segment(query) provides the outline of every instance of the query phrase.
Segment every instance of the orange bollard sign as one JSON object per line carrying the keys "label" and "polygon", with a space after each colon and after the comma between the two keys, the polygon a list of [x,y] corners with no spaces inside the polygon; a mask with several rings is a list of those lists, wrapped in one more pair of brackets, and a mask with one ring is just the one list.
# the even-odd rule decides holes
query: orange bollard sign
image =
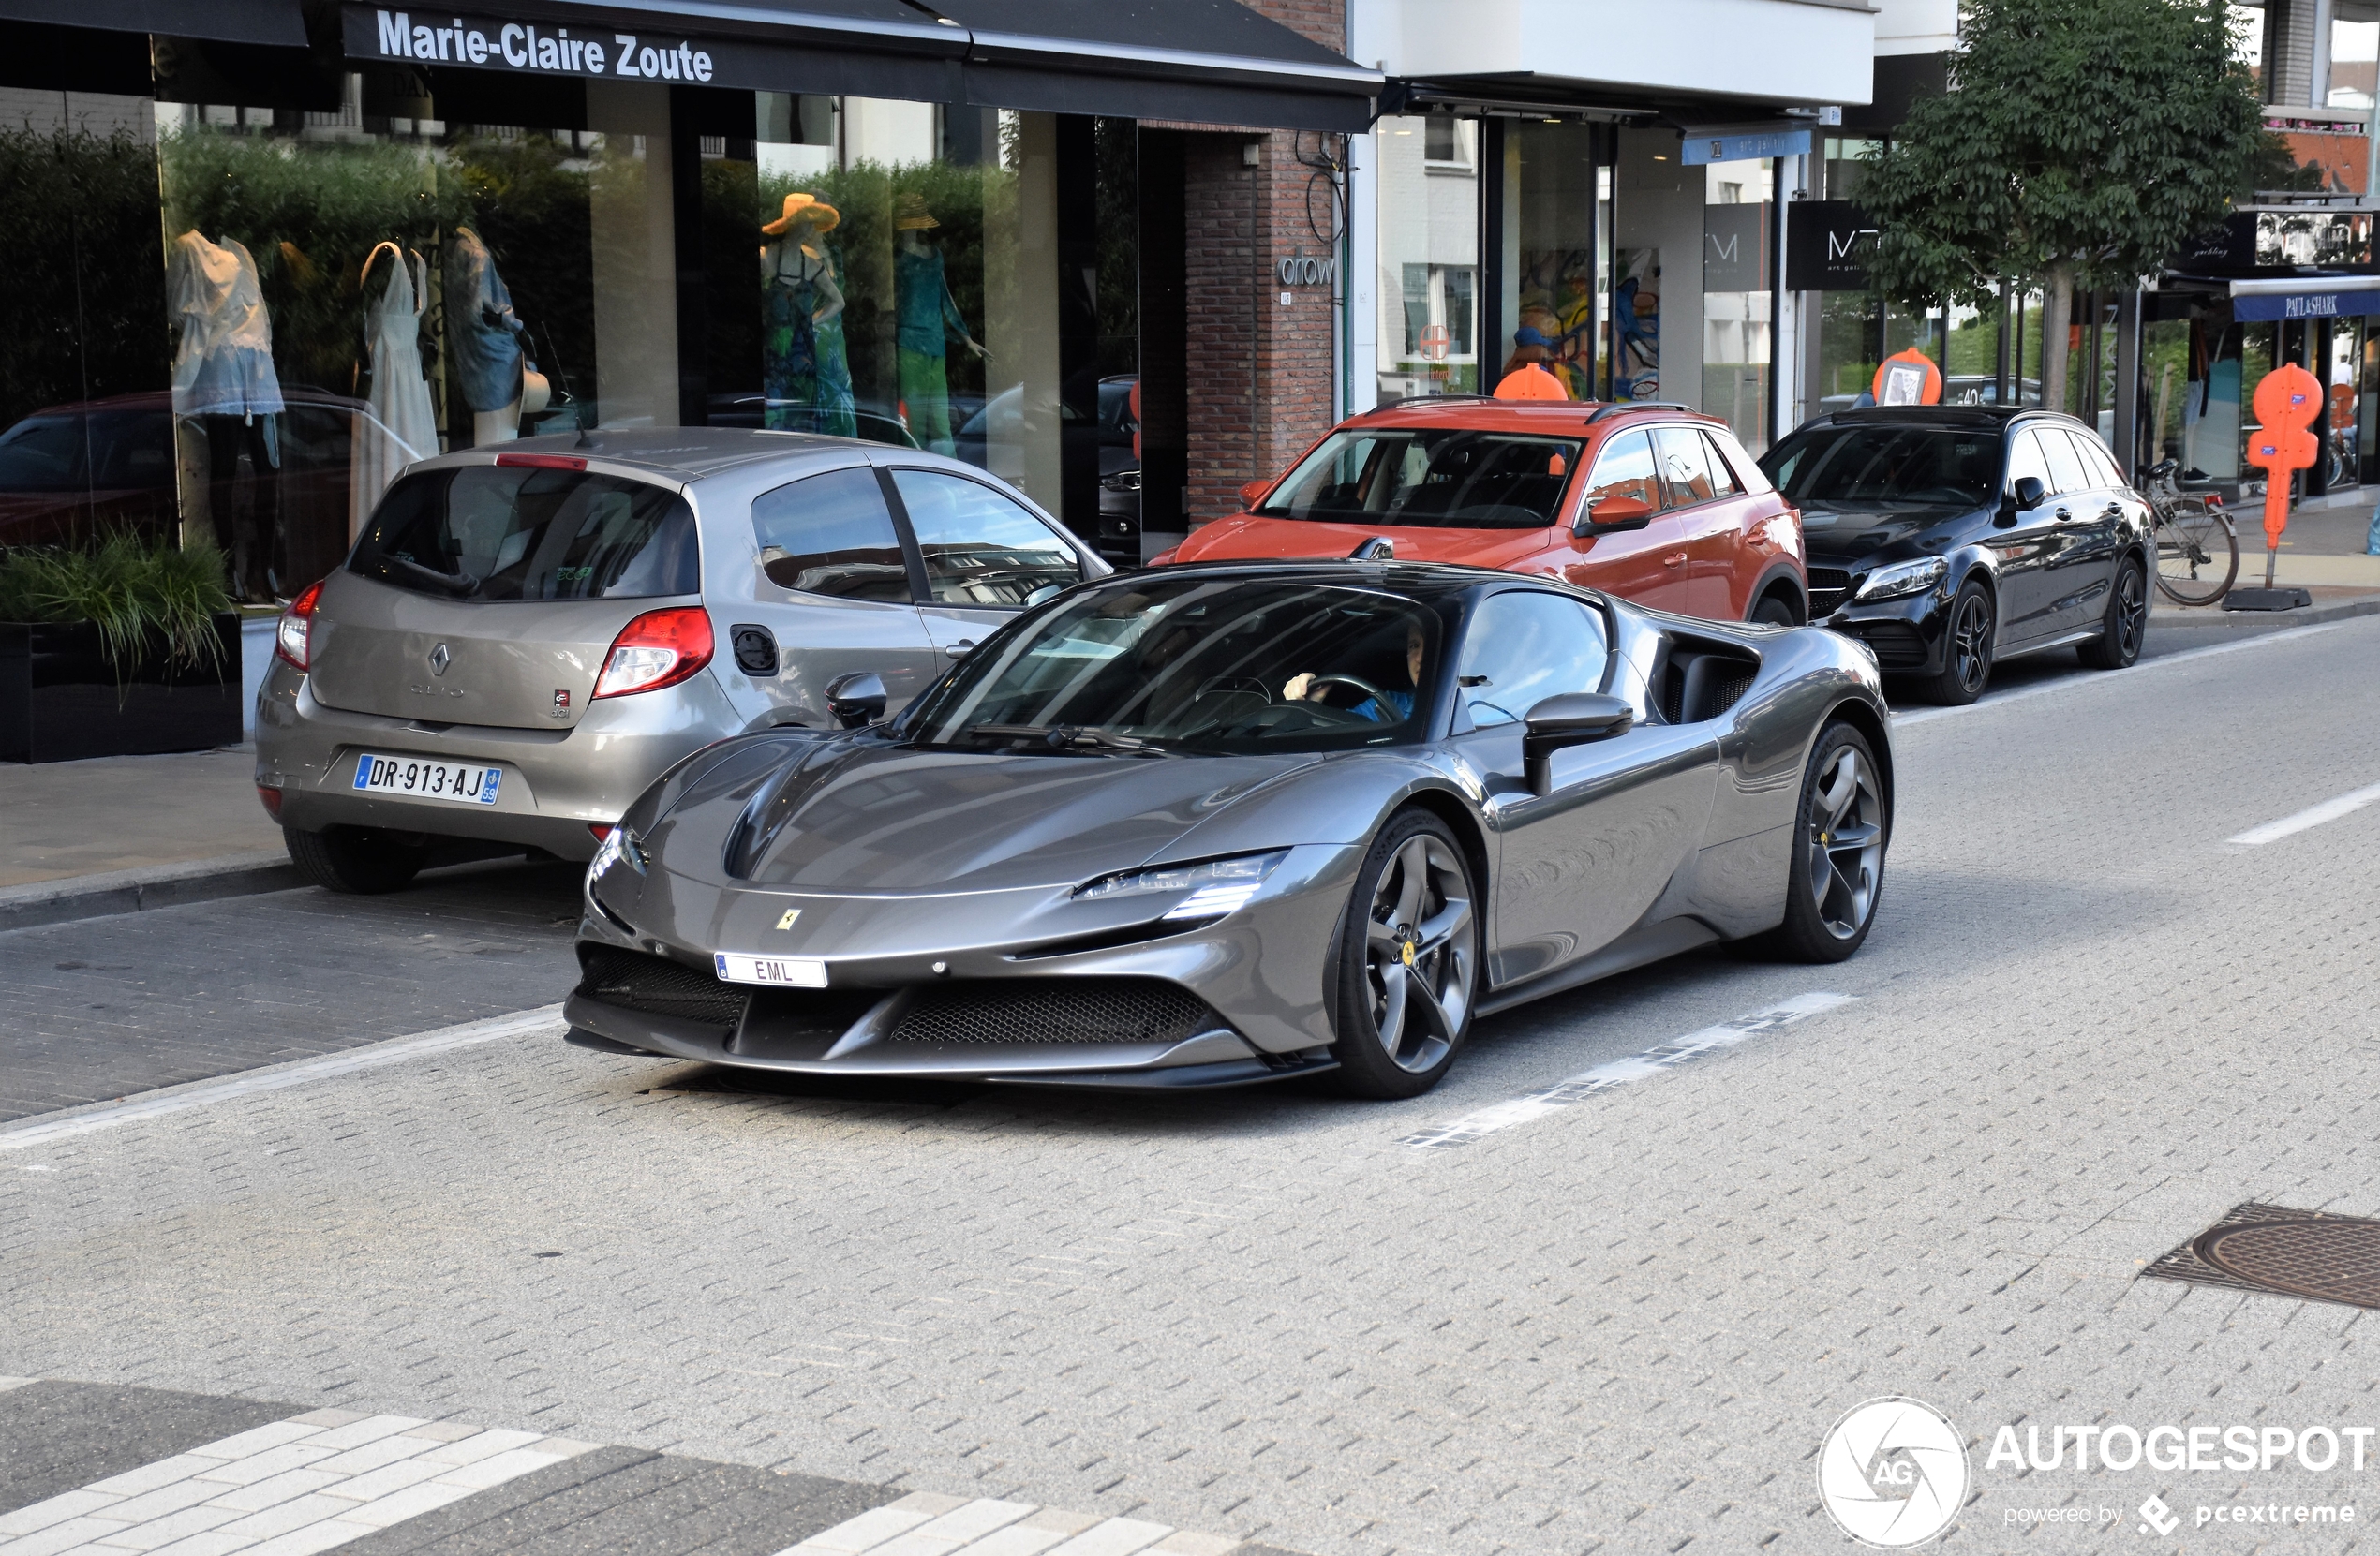
{"label": "orange bollard sign", "polygon": [[2302,366],[2284,364],[2266,375],[2254,393],[2253,407],[2260,425],[2249,443],[2248,461],[2267,471],[2268,482],[2263,522],[2268,540],[2268,588],[2271,587],[2277,549],[2288,521],[2292,471],[2311,467],[2321,451],[2320,439],[2309,428],[2324,408],[2324,391],[2317,378]]}

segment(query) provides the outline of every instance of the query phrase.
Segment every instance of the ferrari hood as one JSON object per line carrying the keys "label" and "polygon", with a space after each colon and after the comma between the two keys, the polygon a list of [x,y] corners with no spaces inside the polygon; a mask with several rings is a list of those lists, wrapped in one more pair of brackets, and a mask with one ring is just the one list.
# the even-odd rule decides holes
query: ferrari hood
{"label": "ferrari hood", "polygon": [[1032,757],[962,750],[921,750],[871,740],[828,740],[811,746],[795,760],[675,811],[657,826],[649,841],[672,871],[764,888],[859,896],[932,892],[985,892],[1067,883],[1149,861],[1191,829],[1245,796],[1317,760],[1312,756],[1158,757],[1093,754]]}

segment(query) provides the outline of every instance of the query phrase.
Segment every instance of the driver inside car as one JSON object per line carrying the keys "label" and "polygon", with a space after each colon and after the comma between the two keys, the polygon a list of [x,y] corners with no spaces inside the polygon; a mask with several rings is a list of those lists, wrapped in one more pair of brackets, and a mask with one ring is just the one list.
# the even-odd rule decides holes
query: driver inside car
{"label": "driver inside car", "polygon": [[[1346,710],[1357,717],[1376,723],[1399,723],[1410,718],[1421,675],[1427,640],[1420,621],[1407,621],[1405,660],[1405,685],[1401,688],[1376,688],[1379,697],[1366,693],[1361,703]],[[1282,697],[1285,702],[1321,701],[1332,686],[1346,683],[1309,672],[1292,676],[1283,687]]]}

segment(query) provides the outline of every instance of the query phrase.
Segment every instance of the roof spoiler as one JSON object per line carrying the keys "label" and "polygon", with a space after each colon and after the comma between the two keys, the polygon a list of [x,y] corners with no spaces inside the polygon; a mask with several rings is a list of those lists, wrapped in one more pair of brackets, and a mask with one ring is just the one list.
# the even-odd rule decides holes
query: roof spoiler
{"label": "roof spoiler", "polygon": [[1395,556],[1393,540],[1386,536],[1375,535],[1366,539],[1352,550],[1345,558],[1349,561],[1392,561]]}

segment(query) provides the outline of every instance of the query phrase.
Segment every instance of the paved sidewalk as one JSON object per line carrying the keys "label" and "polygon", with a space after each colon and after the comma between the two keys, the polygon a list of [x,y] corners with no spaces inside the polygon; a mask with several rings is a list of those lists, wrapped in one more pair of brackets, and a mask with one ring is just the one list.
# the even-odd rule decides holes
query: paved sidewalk
{"label": "paved sidewalk", "polygon": [[0,855],[0,889],[111,872],[282,852],[282,830],[268,817],[255,793],[253,748],[245,746],[203,752],[37,764],[0,763],[0,815],[7,816],[7,848]]}

